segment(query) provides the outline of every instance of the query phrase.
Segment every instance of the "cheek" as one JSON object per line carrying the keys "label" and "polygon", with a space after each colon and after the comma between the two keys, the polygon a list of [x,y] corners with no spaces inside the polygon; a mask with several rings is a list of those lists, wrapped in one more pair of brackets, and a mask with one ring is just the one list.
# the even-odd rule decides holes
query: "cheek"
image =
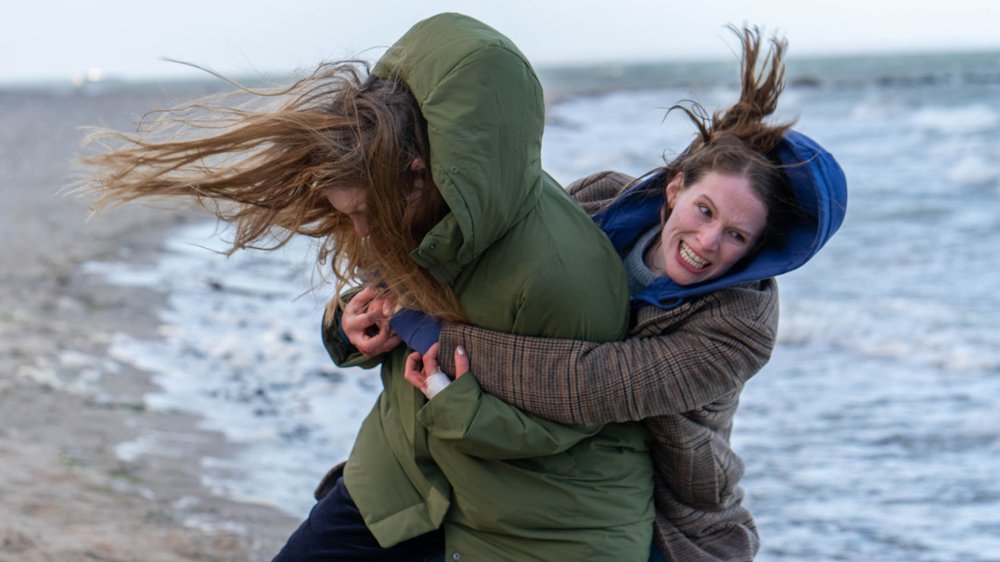
{"label": "cheek", "polygon": [[673,233],[677,227],[668,220],[667,222],[662,228],[659,235],[659,240],[660,246],[659,251],[665,259],[669,257],[675,245]]}
{"label": "cheek", "polygon": [[750,247],[741,245],[729,248],[724,259],[727,268],[735,264],[747,256],[750,251]]}
{"label": "cheek", "polygon": [[683,219],[678,212],[672,212],[665,220],[661,229],[661,238],[664,242],[669,237],[671,233],[683,228]]}

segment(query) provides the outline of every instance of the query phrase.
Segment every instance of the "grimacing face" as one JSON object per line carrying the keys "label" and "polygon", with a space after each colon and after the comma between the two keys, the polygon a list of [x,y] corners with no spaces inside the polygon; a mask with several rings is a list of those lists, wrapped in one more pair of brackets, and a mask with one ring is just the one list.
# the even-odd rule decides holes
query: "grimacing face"
{"label": "grimacing face", "polygon": [[661,231],[657,244],[652,245],[645,255],[646,264],[658,274],[666,275],[679,285],[689,285],[714,279],[724,274],[750,252],[764,232],[767,218],[767,208],[754,191],[746,177],[710,172],[685,188],[683,172],[678,174],[666,186],[666,198],[671,211]]}

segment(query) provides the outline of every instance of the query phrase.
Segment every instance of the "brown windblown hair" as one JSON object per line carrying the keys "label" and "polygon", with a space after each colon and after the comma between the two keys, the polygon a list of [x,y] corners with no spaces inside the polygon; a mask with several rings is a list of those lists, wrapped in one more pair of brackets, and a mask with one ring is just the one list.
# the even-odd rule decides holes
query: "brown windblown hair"
{"label": "brown windblown hair", "polygon": [[[764,52],[758,28],[738,28],[729,26],[741,43],[740,97],[736,103],[709,116],[702,106],[694,102],[674,105],[670,110],[683,110],[698,129],[697,137],[682,153],[663,168],[668,182],[678,173],[683,173],[686,188],[710,172],[746,177],[768,210],[767,226],[757,248],[780,236],[793,213],[793,200],[787,178],[781,167],[769,157],[794,123],[769,124],[764,120],[774,113],[785,84],[783,58],[787,43],[784,39],[770,38],[771,49]],[[665,208],[663,221],[670,212]]]}
{"label": "brown windblown hair", "polygon": [[[84,143],[101,146],[100,152],[82,159],[97,171],[83,182],[83,190],[97,192],[96,210],[140,198],[192,199],[222,220],[234,224],[236,231],[229,253],[245,248],[277,250],[297,234],[320,239],[317,262],[332,267],[338,296],[346,286],[362,282],[380,285],[401,304],[447,320],[462,320],[465,316],[452,290],[419,267],[409,256],[423,237],[448,211],[429,173],[430,155],[425,122],[415,99],[401,80],[374,77],[364,62],[352,61],[320,65],[311,75],[283,89],[264,91],[242,88],[232,93],[157,112],[135,135],[103,130],[89,137]],[[363,238],[356,233],[349,217],[335,210],[324,194],[329,188],[358,187],[366,189],[369,235]],[[418,157],[428,168],[414,171],[410,165]],[[249,96],[249,102],[233,104],[238,95]],[[415,181],[426,187],[415,192]]]}

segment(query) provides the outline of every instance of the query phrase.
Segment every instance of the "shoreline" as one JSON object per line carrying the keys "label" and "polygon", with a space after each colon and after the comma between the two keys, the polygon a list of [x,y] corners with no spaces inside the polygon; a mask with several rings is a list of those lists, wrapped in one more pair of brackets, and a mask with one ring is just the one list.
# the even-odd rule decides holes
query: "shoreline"
{"label": "shoreline", "polygon": [[[13,374],[0,385],[0,466],[0,498],[0,559],[11,553],[18,560],[254,560],[270,560],[299,521],[271,506],[238,503],[218,495],[204,486],[200,474],[205,457],[234,457],[239,448],[220,434],[200,428],[199,418],[188,413],[148,410],[142,399],[157,388],[150,375],[108,357],[108,348],[116,332],[138,337],[153,337],[159,322],[155,315],[165,296],[149,290],[115,287],[80,269],[84,261],[74,263],[64,278],[56,274],[52,283],[33,283],[33,292],[42,296],[39,308],[52,311],[52,320],[38,323],[19,338],[6,339],[0,370]],[[182,215],[174,215],[152,228],[145,220],[142,237],[125,245],[128,253],[145,260],[155,256],[158,236],[165,236]],[[61,289],[58,295],[37,289],[46,285]]]}
{"label": "shoreline", "polygon": [[[163,93],[65,99],[27,96],[4,100],[0,141],[0,194],[6,201],[0,212],[0,277],[5,291],[0,292],[0,561],[244,561],[270,560],[299,521],[271,506],[240,503],[219,497],[201,483],[200,472],[205,456],[232,456],[239,449],[217,433],[200,429],[197,415],[147,410],[142,397],[156,388],[150,374],[133,369],[108,356],[108,347],[118,332],[138,338],[155,337],[159,323],[156,313],[166,297],[152,290],[118,287],[82,270],[82,264],[100,259],[146,264],[156,259],[169,230],[205,216],[129,205],[90,218],[85,200],[60,194],[83,134],[77,127],[98,124],[127,130],[120,121],[166,103]],[[137,455],[130,454],[127,444],[142,437],[150,445]],[[202,93],[173,92],[168,95],[196,96]]]}

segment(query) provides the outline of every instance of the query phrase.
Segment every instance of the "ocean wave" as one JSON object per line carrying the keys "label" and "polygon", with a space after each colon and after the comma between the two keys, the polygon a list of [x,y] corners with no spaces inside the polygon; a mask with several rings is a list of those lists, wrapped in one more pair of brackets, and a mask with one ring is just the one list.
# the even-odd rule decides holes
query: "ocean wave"
{"label": "ocean wave", "polygon": [[[123,285],[147,287],[167,292],[168,306],[160,312],[159,338],[146,342],[121,333],[112,340],[108,354],[116,361],[151,373],[160,390],[144,396],[144,406],[151,410],[193,412],[200,417],[205,428],[223,433],[228,439],[244,447],[237,460],[216,459],[204,472],[205,483],[226,495],[254,501],[264,501],[298,516],[306,512],[312,500],[308,492],[324,471],[347,456],[358,427],[380,391],[377,375],[358,369],[338,371],[332,365],[319,340],[318,329],[324,302],[310,291],[308,270],[313,255],[310,241],[300,237],[278,252],[241,252],[225,260],[217,251],[225,246],[214,224],[188,226],[169,238],[160,262],[147,267],[121,263],[88,264],[86,270]],[[124,457],[143,454],[143,443],[134,443],[117,451]]]}
{"label": "ocean wave", "polygon": [[889,96],[881,95],[868,95],[858,103],[851,107],[849,113],[852,118],[856,120],[879,120],[900,115],[905,109],[900,99]]}
{"label": "ocean wave", "polygon": [[848,305],[842,301],[796,298],[786,294],[783,298],[781,321],[778,340],[780,345],[803,346],[831,346],[846,353],[864,357],[889,359],[926,366],[946,372],[964,372],[971,371],[1000,373],[1000,332],[994,329],[992,320],[983,315],[972,315],[945,304],[917,301],[909,298],[881,297]]}
{"label": "ocean wave", "polygon": [[983,157],[976,155],[968,155],[955,162],[947,171],[945,177],[951,183],[958,186],[968,186],[995,185],[1000,177],[1000,167],[987,161]]}
{"label": "ocean wave", "polygon": [[968,134],[989,131],[1000,125],[1000,112],[985,105],[977,104],[960,107],[928,107],[917,111],[910,119],[910,124],[916,128],[932,132],[951,134]]}

